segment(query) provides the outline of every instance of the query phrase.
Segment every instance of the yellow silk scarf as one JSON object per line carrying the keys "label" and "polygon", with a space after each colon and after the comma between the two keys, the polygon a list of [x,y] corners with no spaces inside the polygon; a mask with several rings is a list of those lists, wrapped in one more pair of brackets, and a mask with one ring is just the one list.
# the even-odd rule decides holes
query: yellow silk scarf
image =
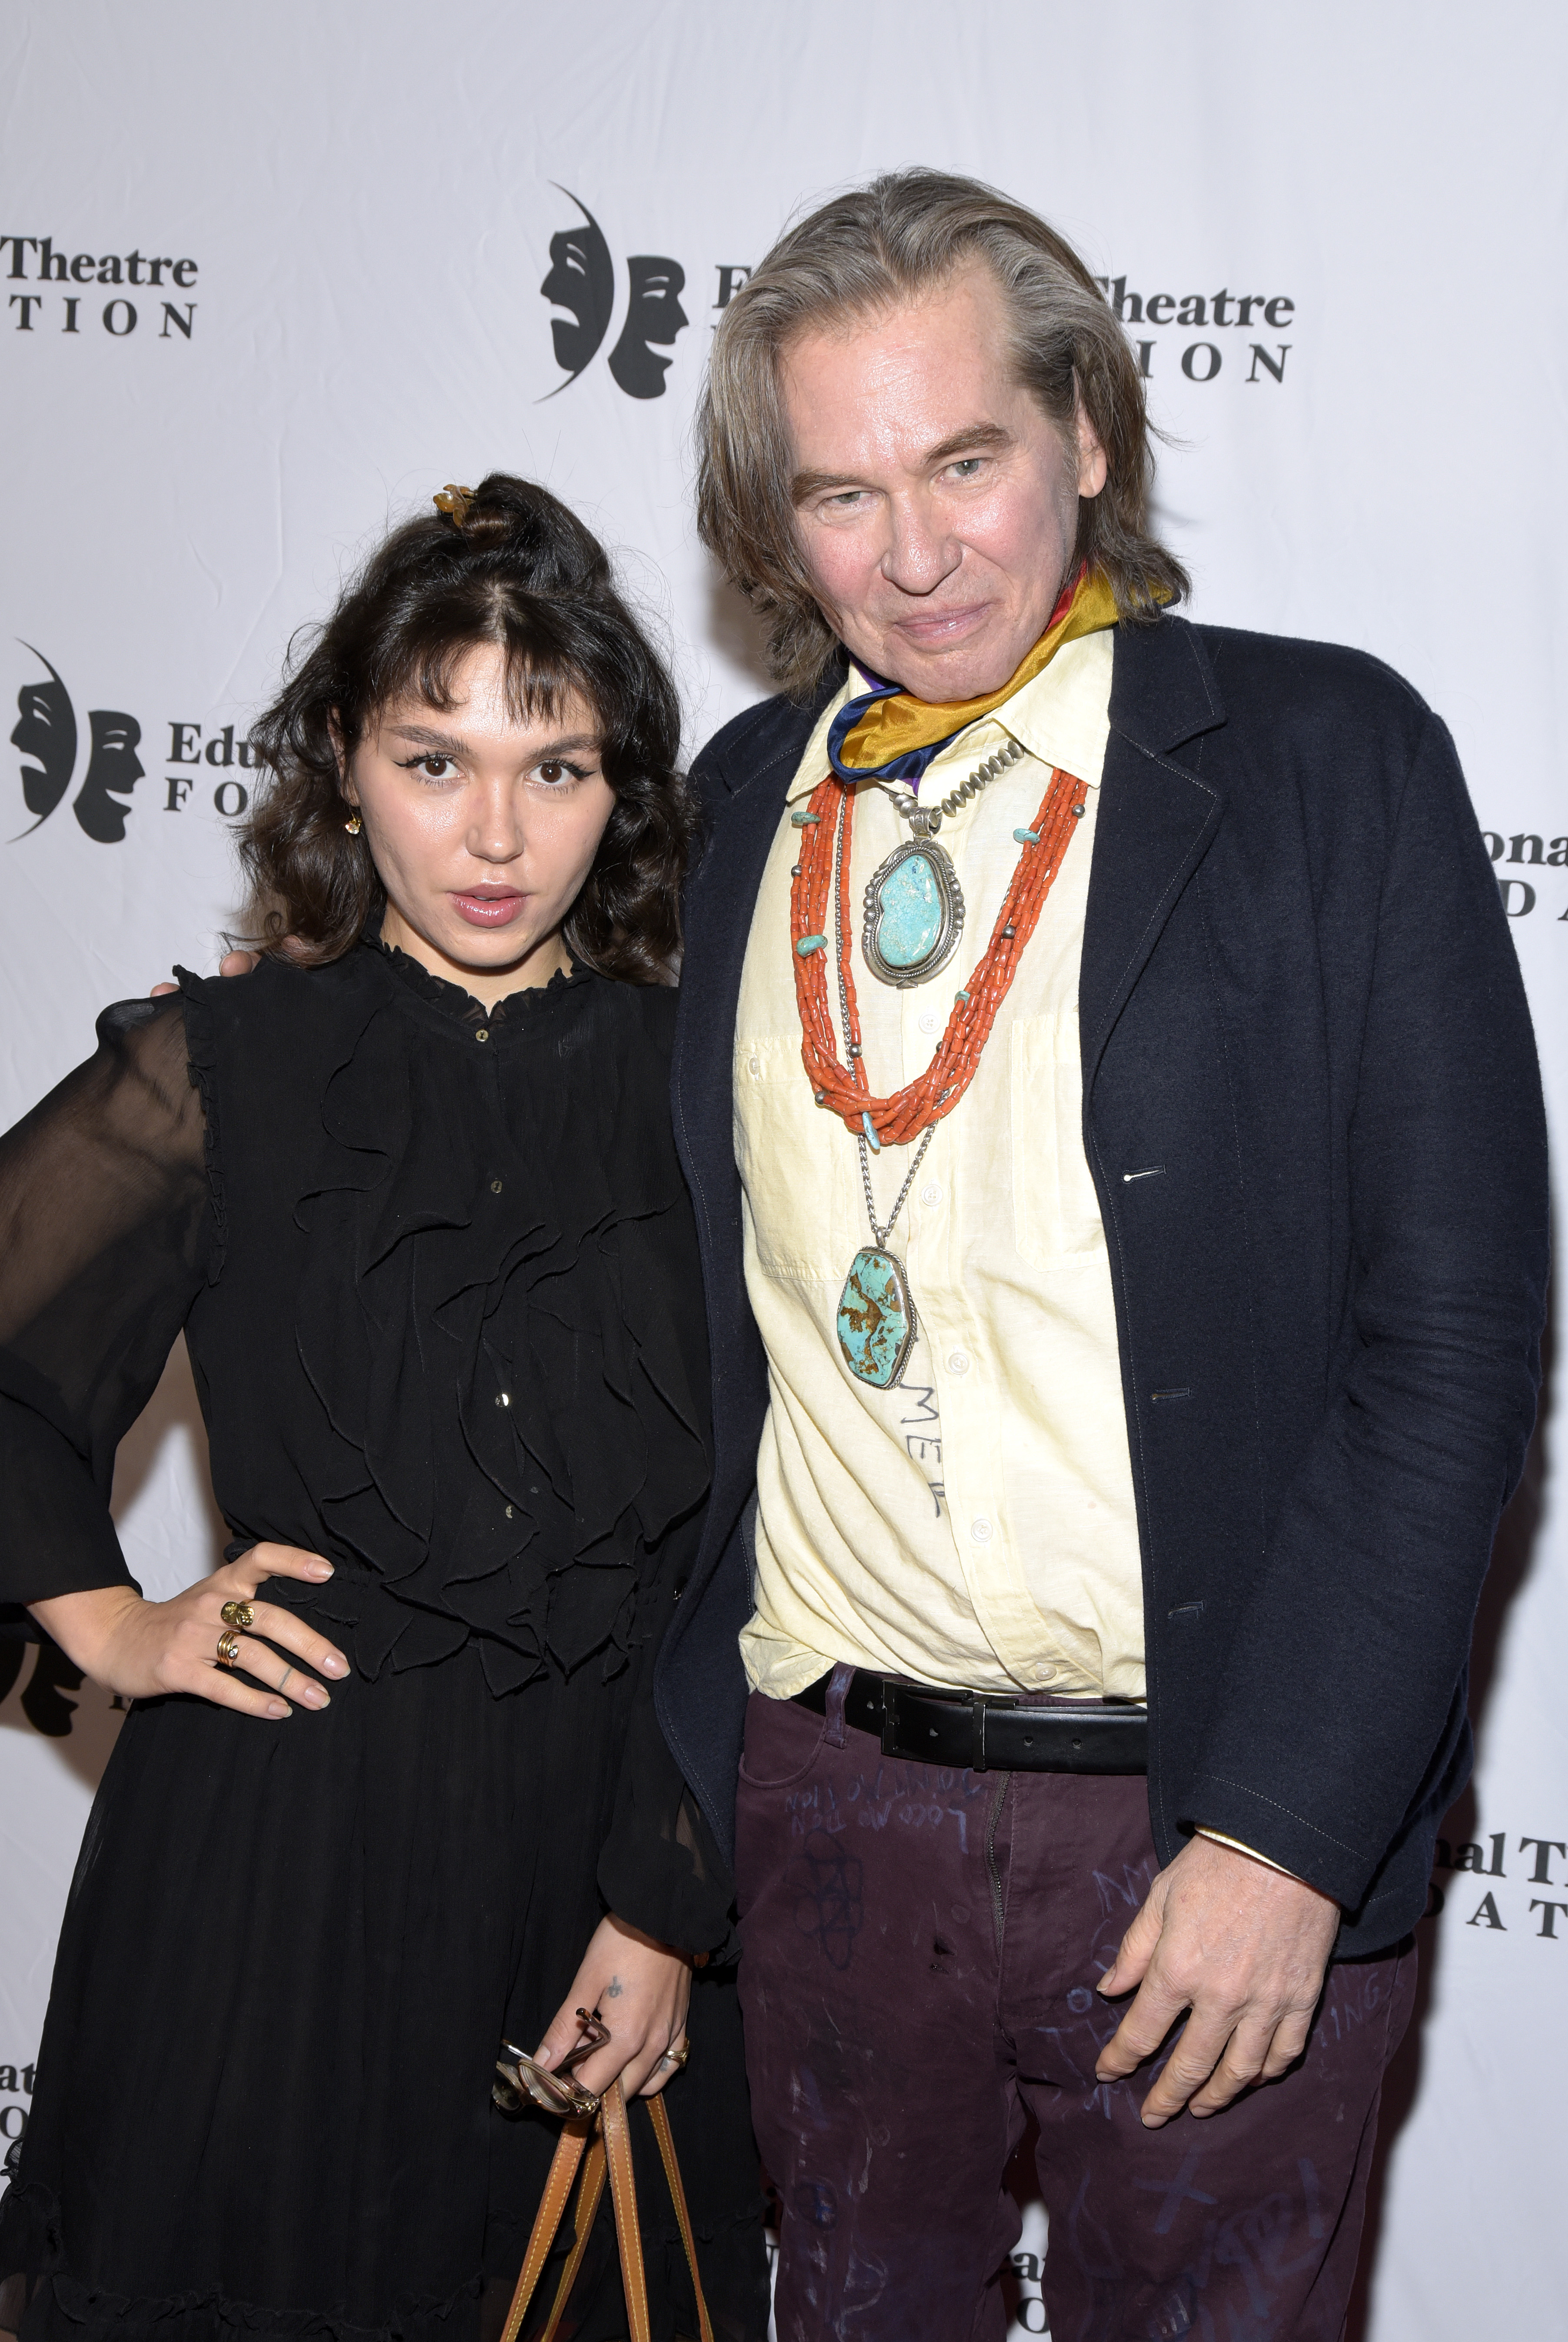
{"label": "yellow silk scarf", "polygon": [[855,771],[876,770],[897,757],[951,737],[995,709],[1044,670],[1063,644],[1116,624],[1118,613],[1111,586],[1100,573],[1083,570],[1068,596],[1059,601],[1050,624],[1008,680],[995,691],[957,703],[928,703],[904,691],[874,700],[837,750],[839,762]]}

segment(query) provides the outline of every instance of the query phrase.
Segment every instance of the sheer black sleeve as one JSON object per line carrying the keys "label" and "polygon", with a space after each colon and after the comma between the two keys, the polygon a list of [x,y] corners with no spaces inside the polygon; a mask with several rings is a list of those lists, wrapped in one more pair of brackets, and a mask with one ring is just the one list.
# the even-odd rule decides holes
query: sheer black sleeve
{"label": "sheer black sleeve", "polygon": [[0,1141],[0,1606],[22,1604],[131,1580],[108,1507],[116,1446],[145,1406],[211,1264],[215,1231],[208,1203],[203,1107],[189,1072],[182,1002],[175,996],[113,1006],[97,1020],[98,1050]]}
{"label": "sheer black sleeve", "polygon": [[634,1709],[623,1761],[614,1817],[597,1867],[601,1892],[614,1915],[661,1942],[691,1954],[711,1955],[724,1950],[729,1936],[733,1887],[698,1808],[663,1736],[651,1699],[642,1699]]}
{"label": "sheer black sleeve", "polygon": [[672,1612],[674,1591],[687,1577],[701,1521],[672,1537],[653,1607],[653,1631],[639,1641],[632,1656],[637,1680],[609,1835],[601,1851],[598,1867],[599,1889],[612,1913],[662,1942],[697,1956],[723,1953],[729,1941],[733,1883],[659,1725],[654,1703],[654,1680],[658,1645]]}

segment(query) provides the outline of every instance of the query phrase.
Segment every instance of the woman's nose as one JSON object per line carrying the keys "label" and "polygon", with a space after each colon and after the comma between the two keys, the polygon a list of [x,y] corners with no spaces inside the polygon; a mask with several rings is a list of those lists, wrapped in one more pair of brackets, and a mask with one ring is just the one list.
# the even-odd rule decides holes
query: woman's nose
{"label": "woman's nose", "polygon": [[467,839],[469,849],[479,858],[490,861],[508,861],[523,851],[525,841],[517,793],[509,786],[486,791],[475,811]]}

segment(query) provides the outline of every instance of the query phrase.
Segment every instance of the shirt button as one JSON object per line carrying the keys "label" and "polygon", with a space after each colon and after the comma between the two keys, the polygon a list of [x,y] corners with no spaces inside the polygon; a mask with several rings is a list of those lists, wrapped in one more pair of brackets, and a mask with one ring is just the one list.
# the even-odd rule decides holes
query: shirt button
{"label": "shirt button", "polygon": [[1052,1665],[1040,1665],[1034,1671],[1034,1679],[1037,1684],[1044,1686],[1054,1680],[1057,1671]]}
{"label": "shirt button", "polygon": [[919,1029],[923,1034],[931,1035],[936,1031],[937,1024],[936,1014],[933,1011],[928,1010],[920,1014],[917,1021]]}
{"label": "shirt button", "polygon": [[490,1036],[488,1028],[480,1027],[475,1030],[474,1036],[477,1043],[486,1043]]}
{"label": "shirt button", "polygon": [[762,1068],[760,1057],[754,1054],[748,1060],[749,1071],[754,1077],[760,1077]]}
{"label": "shirt button", "polygon": [[490,1182],[490,1189],[493,1194],[497,1195],[503,1193],[503,1181],[497,1177]]}
{"label": "shirt button", "polygon": [[972,1521],[970,1533],[973,1540],[980,1545],[990,1542],[993,1533],[993,1526],[987,1518],[979,1517]]}
{"label": "shirt button", "polygon": [[921,1191],[921,1201],[930,1207],[941,1203],[943,1191],[939,1184],[935,1182],[928,1182]]}
{"label": "shirt button", "polygon": [[497,1406],[504,1407],[510,1407],[510,1393],[503,1392],[497,1395],[494,1402]]}
{"label": "shirt button", "polygon": [[970,1362],[966,1354],[960,1348],[948,1355],[947,1364],[949,1370],[955,1375],[962,1375],[967,1372]]}

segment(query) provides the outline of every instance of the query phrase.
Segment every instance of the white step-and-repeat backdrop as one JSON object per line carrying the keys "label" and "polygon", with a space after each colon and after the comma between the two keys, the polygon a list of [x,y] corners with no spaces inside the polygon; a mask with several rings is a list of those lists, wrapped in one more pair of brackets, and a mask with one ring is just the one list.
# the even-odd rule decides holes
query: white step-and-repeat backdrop
{"label": "white step-and-repeat backdrop", "polygon": [[[0,505],[5,520],[0,698],[17,716],[0,768],[0,1116],[7,1125],[90,1049],[95,1011],[185,962],[211,968],[237,910],[232,838],[255,782],[246,733],[295,626],[322,612],[355,554],[442,485],[500,465],[540,476],[604,533],[674,652],[694,745],[764,687],[749,624],[704,565],[691,527],[689,422],[714,320],[788,213],[886,165],[920,160],[983,175],[1041,209],[1090,256],[1136,346],[1163,427],[1162,525],[1193,572],[1202,617],[1363,646],[1409,676],[1455,730],[1534,1004],[1556,1126],[1568,1110],[1568,816],[1561,746],[1568,18],[1538,0],[1494,15],[1443,0],[1260,8],[1238,0],[1068,7],[1057,0],[795,0],[785,9],[695,0],[278,0],[248,8],[205,0],[12,0],[0,21],[5,140],[0,165]],[[1427,1922],[1425,2017],[1399,2069],[1373,2209],[1366,2333],[1379,2342],[1561,2333],[1561,2109],[1568,2087],[1568,1763],[1561,1680],[1568,1608],[1549,1418],[1504,1530],[1479,1632],[1476,1786],[1447,1824]],[[117,1725],[110,1701],[53,1658],[0,1645],[0,2131],[23,2132],[57,1923],[92,1791]],[[120,1459],[117,1506],[135,1569],[160,1593],[206,1572],[218,1543],[189,1377],[178,1357]],[[1019,2260],[1021,2331],[1043,2332],[1034,2214]]]}

